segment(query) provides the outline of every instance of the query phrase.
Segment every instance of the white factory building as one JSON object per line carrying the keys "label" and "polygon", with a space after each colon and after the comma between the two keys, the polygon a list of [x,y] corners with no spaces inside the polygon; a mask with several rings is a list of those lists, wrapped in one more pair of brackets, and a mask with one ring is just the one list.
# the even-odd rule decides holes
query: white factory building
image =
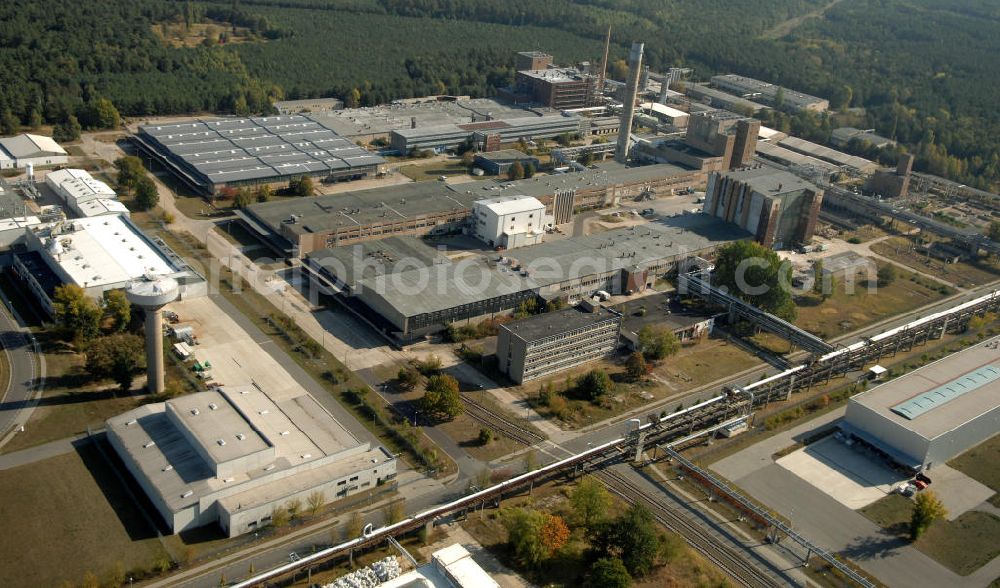
{"label": "white factory building", "polygon": [[552,226],[553,219],[546,216],[545,206],[534,197],[524,196],[507,196],[474,201],[473,208],[474,235],[491,247],[509,249],[541,243],[546,230]]}
{"label": "white factory building", "polygon": [[328,503],[372,489],[396,478],[396,459],[387,450],[359,441],[310,395],[304,392],[296,396],[271,396],[258,386],[226,387],[179,397],[162,403],[147,404],[106,421],[108,440],[173,532],[218,523],[230,538],[270,524],[273,511],[295,500],[307,505],[309,496],[319,491]]}
{"label": "white factory building", "polygon": [[0,138],[0,169],[23,169],[30,165],[37,167],[48,165],[62,165],[67,163],[69,154],[51,138],[32,134],[22,134],[14,136]]}
{"label": "white factory building", "polygon": [[882,452],[891,460],[914,469],[931,469],[1000,433],[1000,351],[997,338],[953,354],[907,374],[877,386],[850,399],[841,429]]}
{"label": "white factory building", "polygon": [[116,192],[105,183],[92,177],[87,171],[78,169],[63,169],[48,173],[45,178],[45,182],[77,217],[88,217],[109,214],[122,214],[126,216],[130,215],[129,211],[122,203],[118,201]]}
{"label": "white factory building", "polygon": [[39,299],[40,305],[52,312],[51,294],[51,272],[60,283],[78,285],[94,298],[101,298],[105,291],[123,288],[131,281],[151,276],[169,276],[179,281],[182,300],[207,294],[207,281],[163,244],[148,237],[126,217],[121,215],[105,215],[70,220],[52,224],[29,227],[25,231],[28,252],[36,252],[47,267],[48,271],[35,264],[38,271],[30,271],[32,267],[24,266],[19,274]]}

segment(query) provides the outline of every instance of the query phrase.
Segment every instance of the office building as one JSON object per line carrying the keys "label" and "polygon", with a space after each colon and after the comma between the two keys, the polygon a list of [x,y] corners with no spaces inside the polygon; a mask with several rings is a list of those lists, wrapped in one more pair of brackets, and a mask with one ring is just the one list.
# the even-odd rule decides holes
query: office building
{"label": "office building", "polygon": [[747,77],[733,74],[712,76],[711,81],[712,85],[719,89],[744,98],[763,103],[774,108],[796,112],[804,111],[823,112],[829,109],[829,101],[784,87]]}
{"label": "office building", "polygon": [[874,448],[896,463],[909,468],[930,470],[990,438],[1000,432],[1000,351],[995,338],[955,353],[850,398],[841,429]]}
{"label": "office building", "polygon": [[69,154],[51,138],[33,134],[22,134],[8,137],[0,137],[0,169],[23,169],[29,166],[38,167],[49,165],[62,165],[67,163]]}
{"label": "office building", "polygon": [[213,195],[222,189],[265,184],[284,184],[293,178],[308,176],[331,180],[349,180],[379,173],[386,162],[383,158],[360,147],[323,124],[313,115],[284,115],[270,117],[209,119],[190,122],[141,126],[132,140],[141,152],[158,160],[180,180],[199,193]]}
{"label": "office building", "polygon": [[823,197],[822,190],[790,173],[762,167],[722,173],[714,173],[709,176],[703,212],[736,225],[753,234],[756,241],[766,247],[779,249],[809,243],[812,238]]}
{"label": "office building", "polygon": [[568,110],[593,106],[599,103],[600,92],[597,87],[597,78],[573,68],[550,68],[544,69],[518,70],[515,76],[515,92],[518,97],[527,97],[531,102],[558,110]]}
{"label": "office building", "polygon": [[392,481],[396,473],[396,459],[385,449],[360,442],[309,394],[275,397],[255,386],[224,387],[146,405],[106,420],[107,439],[173,534],[215,523],[230,537],[254,531],[270,523],[274,510],[295,501],[305,505],[316,492],[322,496],[324,503],[331,503]]}
{"label": "office building", "polygon": [[551,375],[578,365],[612,354],[617,349],[622,317],[620,313],[586,303],[574,307],[538,315],[501,325],[499,330],[496,351],[499,369],[517,384]]}
{"label": "office building", "polygon": [[478,200],[473,203],[473,220],[474,226],[472,230],[476,237],[491,247],[499,249],[511,249],[541,243],[546,230],[552,228],[552,219],[546,215],[546,206],[531,196],[503,196],[489,199]]}

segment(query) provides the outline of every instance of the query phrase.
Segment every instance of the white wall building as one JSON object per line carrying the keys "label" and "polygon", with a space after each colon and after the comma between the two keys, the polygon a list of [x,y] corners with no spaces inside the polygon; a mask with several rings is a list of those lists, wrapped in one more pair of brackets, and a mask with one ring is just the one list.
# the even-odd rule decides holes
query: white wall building
{"label": "white wall building", "polygon": [[395,479],[396,459],[385,449],[360,442],[309,394],[272,397],[257,386],[220,388],[184,396],[162,403],[148,404],[107,420],[106,427],[109,441],[174,533],[217,522],[230,537],[253,531],[270,523],[273,510],[295,500],[307,505],[310,495],[319,492],[327,503],[371,489]]}
{"label": "white wall building", "polygon": [[51,138],[32,134],[22,134],[14,136],[0,138],[0,169],[24,169],[29,164],[36,166],[67,164],[68,158],[68,153]]}
{"label": "white wall building", "polygon": [[546,229],[551,227],[553,220],[546,215],[545,206],[534,197],[524,196],[511,196],[480,200],[473,202],[473,220],[475,224],[474,233],[478,238],[492,247],[508,249],[541,243]]}
{"label": "white wall building", "polygon": [[149,276],[169,276],[179,281],[182,300],[207,294],[207,281],[164,245],[154,242],[126,217],[119,214],[111,214],[60,222],[43,226],[28,227],[25,231],[25,243],[29,251],[37,251],[62,282],[76,284],[93,297],[100,298],[105,291],[123,288],[131,281]]}
{"label": "white wall building", "polygon": [[[85,217],[96,216],[104,214],[119,214],[129,215],[128,209],[117,201],[117,193],[105,183],[92,177],[87,171],[78,169],[64,169],[48,173],[45,178],[45,182],[76,216]],[[96,201],[100,203],[92,204]]]}

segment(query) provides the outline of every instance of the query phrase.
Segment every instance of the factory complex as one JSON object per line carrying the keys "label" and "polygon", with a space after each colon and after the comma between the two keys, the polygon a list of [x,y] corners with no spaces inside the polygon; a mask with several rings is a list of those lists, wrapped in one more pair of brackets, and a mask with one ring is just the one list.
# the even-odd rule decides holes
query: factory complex
{"label": "factory complex", "polygon": [[304,504],[312,494],[321,492],[324,502],[332,502],[395,479],[396,459],[384,449],[359,442],[309,394],[275,398],[254,385],[238,387],[223,387],[142,406],[107,420],[107,438],[173,533],[217,522],[230,538],[268,525],[275,509],[296,498]]}

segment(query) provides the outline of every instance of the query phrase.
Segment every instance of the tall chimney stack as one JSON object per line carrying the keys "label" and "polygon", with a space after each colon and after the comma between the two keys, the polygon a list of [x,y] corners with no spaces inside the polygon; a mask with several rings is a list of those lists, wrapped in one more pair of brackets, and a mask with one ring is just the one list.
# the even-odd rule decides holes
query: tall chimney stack
{"label": "tall chimney stack", "polygon": [[626,90],[624,97],[617,145],[615,157],[616,161],[622,164],[627,164],[631,142],[631,132],[637,94],[642,69],[643,43],[632,43],[629,59],[629,71]]}

